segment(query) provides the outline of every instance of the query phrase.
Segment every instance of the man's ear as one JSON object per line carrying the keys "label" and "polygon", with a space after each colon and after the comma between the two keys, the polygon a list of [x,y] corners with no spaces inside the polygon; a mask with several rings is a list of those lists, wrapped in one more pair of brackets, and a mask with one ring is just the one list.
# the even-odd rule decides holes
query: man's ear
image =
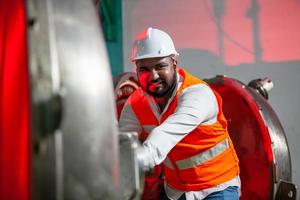
{"label": "man's ear", "polygon": [[176,59],[178,59],[176,55],[173,55],[172,58],[174,66],[176,67],[178,63],[178,60]]}
{"label": "man's ear", "polygon": [[177,60],[175,59],[173,59],[173,63],[176,67],[177,65]]}

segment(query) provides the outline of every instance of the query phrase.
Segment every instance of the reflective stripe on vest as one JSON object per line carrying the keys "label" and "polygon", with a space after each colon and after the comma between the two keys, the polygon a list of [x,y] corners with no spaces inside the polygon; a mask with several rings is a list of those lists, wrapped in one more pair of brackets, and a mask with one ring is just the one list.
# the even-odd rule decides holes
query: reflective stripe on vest
{"label": "reflective stripe on vest", "polygon": [[[229,148],[229,144],[228,139],[226,139],[207,150],[191,157],[182,160],[176,161],[176,166],[181,170],[188,169],[197,166],[206,162],[214,158]],[[165,159],[165,163],[170,169],[174,169],[174,167],[170,160],[167,158]]]}
{"label": "reflective stripe on vest", "polygon": [[164,162],[165,166],[166,164],[170,169],[174,169],[174,167],[172,163],[171,162],[167,156]]}
{"label": "reflective stripe on vest", "polygon": [[144,125],[142,126],[144,130],[148,133],[152,133],[150,132],[157,126],[155,125]]}

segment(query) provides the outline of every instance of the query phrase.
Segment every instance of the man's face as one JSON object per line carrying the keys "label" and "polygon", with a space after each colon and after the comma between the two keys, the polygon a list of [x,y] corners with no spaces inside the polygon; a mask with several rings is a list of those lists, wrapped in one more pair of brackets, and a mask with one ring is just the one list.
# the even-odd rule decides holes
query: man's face
{"label": "man's face", "polygon": [[140,85],[144,91],[153,96],[157,98],[163,97],[173,91],[176,85],[176,60],[171,57],[164,57],[162,58],[149,58],[136,61],[136,65],[137,69],[136,70]]}

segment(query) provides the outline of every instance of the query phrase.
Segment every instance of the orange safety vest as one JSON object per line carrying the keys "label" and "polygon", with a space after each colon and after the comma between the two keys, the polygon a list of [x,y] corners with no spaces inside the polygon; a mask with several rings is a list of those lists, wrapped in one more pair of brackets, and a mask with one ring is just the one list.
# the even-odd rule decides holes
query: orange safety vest
{"label": "orange safety vest", "polygon": [[[231,140],[228,133],[227,126],[227,122],[222,111],[222,98],[214,91],[218,104],[219,110],[217,116],[217,120],[214,124],[208,125],[199,125],[172,148],[164,162],[164,173],[167,183],[177,190],[186,191],[198,191],[215,186],[230,180],[239,175],[238,158],[236,154]],[[140,123],[143,127],[143,131],[141,135],[142,139],[145,139],[152,129],[165,121],[169,115],[173,114],[177,106],[178,98],[184,89],[195,84],[207,84],[203,81],[191,75],[182,69],[178,69],[178,73],[183,77],[183,82],[169,106],[167,110],[161,117],[160,121],[157,120],[141,88],[137,89],[129,98],[129,102]]]}

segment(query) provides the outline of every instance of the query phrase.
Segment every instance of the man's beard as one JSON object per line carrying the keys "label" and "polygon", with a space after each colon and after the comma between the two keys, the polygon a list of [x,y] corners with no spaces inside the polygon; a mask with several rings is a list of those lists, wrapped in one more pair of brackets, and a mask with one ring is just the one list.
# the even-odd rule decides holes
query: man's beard
{"label": "man's beard", "polygon": [[[175,72],[172,80],[172,83],[171,84],[166,86],[162,91],[154,92],[149,91],[149,89],[147,89],[147,93],[156,98],[160,98],[165,96],[167,94],[173,92],[173,91],[175,88],[177,84],[176,85],[177,81],[177,76]],[[162,85],[163,84],[166,82],[162,81]],[[159,80],[158,81],[159,83]]]}

